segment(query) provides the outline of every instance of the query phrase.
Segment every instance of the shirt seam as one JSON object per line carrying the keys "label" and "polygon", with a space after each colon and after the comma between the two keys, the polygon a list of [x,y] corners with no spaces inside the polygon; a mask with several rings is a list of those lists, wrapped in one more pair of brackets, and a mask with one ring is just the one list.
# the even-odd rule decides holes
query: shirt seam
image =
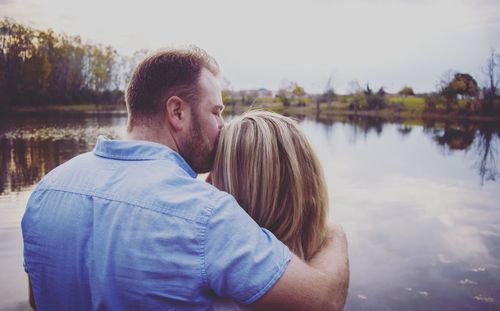
{"label": "shirt seam", "polygon": [[97,156],[108,159],[117,160],[141,160],[145,161],[156,160],[163,160],[167,158],[161,157],[155,157],[135,156],[119,156],[108,153],[103,153],[96,151],[93,153]]}
{"label": "shirt seam", "polygon": [[122,155],[118,156],[110,153],[104,153],[97,150],[94,150],[93,154],[101,158],[113,160],[134,161],[172,161],[188,175],[192,178],[194,178],[196,174],[190,166],[185,161],[182,157],[178,155],[176,156],[173,151],[165,153],[164,156],[158,156],[154,157],[152,156],[148,157],[142,156],[128,156]]}
{"label": "shirt seam", "polygon": [[202,223],[202,221],[186,217],[181,216],[164,209],[160,207],[154,206],[149,206],[142,203],[138,201],[128,201],[116,199],[112,197],[90,191],[88,192],[64,189],[49,188],[44,187],[43,188],[39,188],[35,190],[35,192],[46,191],[53,191],[58,192],[69,193],[79,195],[87,195],[115,202],[136,206],[140,208],[154,212],[179,218],[189,221],[197,223]]}
{"label": "shirt seam", "polygon": [[207,207],[208,212],[209,214],[202,229],[202,238],[201,242],[202,258],[202,265],[201,269],[202,273],[202,279],[204,283],[207,288],[210,288],[208,280],[208,278],[206,270],[206,233],[208,225],[208,223],[213,215],[213,213],[215,205],[214,199],[210,200],[211,205]]}

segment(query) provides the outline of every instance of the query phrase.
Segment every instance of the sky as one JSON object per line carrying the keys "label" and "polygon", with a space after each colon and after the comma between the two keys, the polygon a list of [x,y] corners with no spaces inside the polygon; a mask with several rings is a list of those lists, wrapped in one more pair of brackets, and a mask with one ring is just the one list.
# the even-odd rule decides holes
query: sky
{"label": "sky", "polygon": [[86,41],[113,46],[120,54],[127,55],[144,48],[154,50],[159,48],[194,44],[204,49],[218,61],[224,78],[230,82],[227,86],[232,90],[264,88],[275,90],[295,82],[303,86],[308,93],[319,93],[325,90],[330,79],[337,93],[349,93],[355,81],[363,87],[368,83],[373,90],[383,87],[390,92],[397,92],[405,85],[411,86],[418,93],[435,91],[438,81],[450,70],[469,73],[481,84],[486,80],[482,71],[492,48],[500,53],[500,0],[255,0],[249,1],[227,0],[132,1],[118,0],[0,0],[0,16],[12,17],[15,21],[37,28],[48,29],[72,35],[79,35]]}

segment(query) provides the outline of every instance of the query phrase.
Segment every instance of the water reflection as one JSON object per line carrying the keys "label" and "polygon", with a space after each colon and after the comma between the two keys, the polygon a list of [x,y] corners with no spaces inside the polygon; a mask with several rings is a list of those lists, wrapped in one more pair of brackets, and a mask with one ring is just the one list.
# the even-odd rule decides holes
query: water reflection
{"label": "water reflection", "polygon": [[429,124],[424,128],[424,132],[431,136],[436,143],[443,148],[444,152],[455,151],[472,151],[474,158],[474,166],[476,167],[482,183],[497,180],[499,174],[497,168],[499,150],[498,148],[500,141],[500,126],[492,122],[484,122],[478,123],[464,122],[466,123],[455,124],[445,123],[444,128],[436,128],[434,124]]}
{"label": "water reflection", "polygon": [[406,125],[401,124],[397,129],[397,130],[402,136],[406,136],[406,135],[410,134],[413,129],[413,127]]}
{"label": "water reflection", "polygon": [[71,139],[46,140],[23,139],[19,138],[13,139],[8,139],[4,138],[0,140],[1,155],[0,153],[0,194],[8,192],[15,192],[32,185],[39,181],[44,175],[57,166],[79,153],[87,147],[85,142]]}
{"label": "water reflection", "polygon": [[[435,135],[445,136],[444,124],[436,124],[440,129],[429,130],[419,126],[384,123],[381,135],[375,130],[366,130],[371,122],[356,124],[341,121],[323,125],[305,120],[302,125],[316,150],[325,169],[332,205],[331,218],[343,224],[348,233],[351,263],[351,287],[346,310],[497,310],[500,306],[500,212],[498,204],[500,200],[499,184],[493,180],[481,184],[477,182],[478,171],[472,166],[479,157],[474,151],[476,140],[466,149],[450,149],[459,141],[467,140],[456,134],[446,136],[455,138],[435,140]],[[481,129],[472,127],[477,138],[481,138]],[[491,141],[498,141],[498,135],[493,135]]]}
{"label": "water reflection", "polygon": [[[469,121],[457,122],[438,122],[435,120],[423,120],[423,132],[428,135],[445,154],[455,151],[471,152],[473,166],[477,169],[481,184],[490,181],[495,181],[499,178],[498,165],[498,157],[500,153],[500,124],[493,122],[473,122]],[[388,122],[384,119],[375,117],[347,116],[315,120],[323,124],[326,132],[330,132],[333,125],[337,123],[348,124],[351,128],[351,133],[349,141],[355,144],[360,137],[365,140],[370,133],[374,133],[378,136],[381,136],[384,130],[384,126],[395,124],[397,125],[396,131],[403,137],[407,136],[414,130],[415,126],[405,124],[397,122]]]}
{"label": "water reflection", "polygon": [[33,185],[52,169],[78,154],[91,150],[98,135],[104,135],[112,137],[123,137],[125,118],[110,117],[106,118],[75,118],[53,117],[44,119],[27,118],[23,119],[2,119],[0,123],[0,195],[11,192],[16,192]]}
{"label": "water reflection", "polygon": [[[464,123],[425,121],[423,125],[414,125],[385,122],[379,118],[345,117],[316,121],[302,118],[300,124],[317,152],[324,169],[332,204],[331,218],[343,224],[348,234],[351,265],[351,285],[346,310],[493,310],[500,308],[500,212],[498,205],[500,198],[497,169],[500,138],[499,126],[493,123],[468,122]],[[19,276],[18,285],[26,286],[21,270],[22,254],[19,224],[31,187],[48,171],[75,155],[92,149],[98,134],[105,134],[114,137],[123,137],[126,118],[75,118],[26,119],[0,121],[0,229],[4,228],[0,242],[0,268],[7,270],[4,274],[11,280]],[[24,291],[17,291],[8,296],[0,286],[0,301],[22,301],[26,297]],[[21,272],[9,273],[14,264]]]}
{"label": "water reflection", "polygon": [[[90,150],[93,146],[95,139],[100,133],[113,137],[122,137],[124,132],[125,117],[101,119],[97,118],[55,119],[44,120],[24,119],[20,127],[17,120],[9,122],[2,121],[0,129],[0,194],[18,191],[25,187],[33,185],[44,175],[52,169],[77,154]],[[498,165],[498,160],[500,137],[500,130],[498,124],[484,122],[448,123],[440,124],[434,121],[425,121],[422,131],[435,142],[445,154],[455,151],[461,151],[468,152],[472,157],[472,164],[476,168],[482,184],[489,181],[495,181],[499,178]],[[348,124],[351,129],[350,142],[354,144],[361,138],[365,140],[372,133],[378,136],[382,135],[385,126],[390,124],[379,118],[370,118],[355,116],[349,116],[339,119],[319,120],[327,133],[331,131],[333,125],[337,123]],[[404,137],[412,133],[415,127],[397,123],[397,133]]]}
{"label": "water reflection", "polygon": [[497,180],[498,176],[497,163],[499,152],[498,146],[499,146],[500,131],[492,126],[487,126],[480,129],[478,138],[476,138],[476,151],[479,156],[479,160],[476,165],[478,169],[483,182],[485,181],[492,181]]}

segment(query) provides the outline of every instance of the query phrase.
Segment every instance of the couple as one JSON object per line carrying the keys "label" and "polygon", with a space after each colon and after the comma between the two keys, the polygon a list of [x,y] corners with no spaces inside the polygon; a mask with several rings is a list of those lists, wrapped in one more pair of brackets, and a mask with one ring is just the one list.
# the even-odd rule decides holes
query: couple
{"label": "couple", "polygon": [[[127,89],[126,100],[129,117],[126,140],[111,140],[99,137],[93,151],[76,157],[55,169],[42,179],[31,195],[22,223],[24,246],[24,266],[31,284],[33,303],[40,310],[217,310],[245,308],[272,310],[342,310],[346,298],[349,275],[346,239],[341,227],[326,225],[327,195],[319,164],[306,139],[292,120],[269,112],[250,112],[234,119],[223,130],[221,90],[216,62],[201,49],[163,50],[148,57],[136,67]],[[197,174],[211,172],[209,178],[213,186],[196,178]]]}

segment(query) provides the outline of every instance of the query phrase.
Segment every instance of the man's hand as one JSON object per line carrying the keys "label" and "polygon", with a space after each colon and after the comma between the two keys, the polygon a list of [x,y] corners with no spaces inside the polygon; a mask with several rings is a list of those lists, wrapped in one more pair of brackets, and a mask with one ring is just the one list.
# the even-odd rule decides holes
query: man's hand
{"label": "man's hand", "polygon": [[301,259],[294,255],[283,275],[269,291],[251,306],[261,310],[342,310],[346,300],[349,282],[349,268],[347,242],[345,233],[341,226],[337,225],[329,225],[328,232],[322,247],[308,263],[303,262]]}

